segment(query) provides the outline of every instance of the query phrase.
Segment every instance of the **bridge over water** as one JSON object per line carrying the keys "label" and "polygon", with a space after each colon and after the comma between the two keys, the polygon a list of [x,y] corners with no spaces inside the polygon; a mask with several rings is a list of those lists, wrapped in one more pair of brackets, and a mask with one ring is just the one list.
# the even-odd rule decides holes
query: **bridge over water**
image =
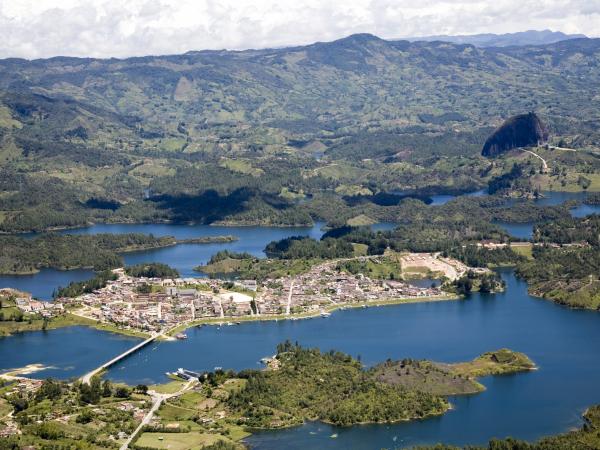
{"label": "bridge over water", "polygon": [[133,347],[123,352],[97,368],[89,372],[80,378],[81,382],[89,384],[92,378],[100,373],[104,370],[109,368],[115,364],[146,346],[160,337],[166,336],[171,331],[182,325],[178,324],[177,326],[161,331],[151,336],[145,340],[137,344]]}

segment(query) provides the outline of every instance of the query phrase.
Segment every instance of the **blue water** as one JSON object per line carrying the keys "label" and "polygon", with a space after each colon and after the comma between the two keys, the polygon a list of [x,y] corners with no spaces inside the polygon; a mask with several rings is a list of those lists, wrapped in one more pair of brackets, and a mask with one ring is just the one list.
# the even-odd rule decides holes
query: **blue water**
{"label": "blue water", "polygon": [[[567,201],[572,200],[582,202],[587,198],[588,192],[560,192],[553,191],[549,192],[544,192],[544,197],[534,200],[535,204],[541,206],[554,206],[562,204]],[[513,223],[494,221],[494,223],[502,227],[512,236],[520,239],[527,240],[531,239],[535,222],[521,223]],[[600,214],[600,205],[587,205],[582,203],[578,206],[570,209],[571,216],[579,218],[588,216],[594,214]],[[524,201],[516,199],[511,199],[506,203],[509,205]]]}
{"label": "blue water", "polygon": [[[434,195],[430,196],[432,201],[429,205],[434,206],[442,205],[458,197],[455,195],[439,194],[441,195]],[[487,195],[487,189],[479,190],[463,194],[460,196],[475,197],[479,197]]]}
{"label": "blue water", "polygon": [[[525,283],[515,278],[511,271],[500,271],[507,284],[507,292],[498,294],[473,294],[467,300],[356,309],[334,312],[331,317],[297,321],[264,322],[222,327],[210,326],[189,329],[187,341],[163,342],[151,345],[112,368],[106,375],[111,379],[134,384],[166,381],[165,372],[183,367],[195,370],[212,370],[215,366],[236,369],[261,367],[259,359],[274,353],[276,344],[286,339],[296,340],[306,346],[317,346],[324,350],[337,349],[361,358],[365,364],[371,365],[389,358],[413,357],[452,362],[469,360],[486,351],[506,347],[527,353],[539,366],[538,371],[508,376],[485,378],[486,392],[477,395],[452,398],[454,409],[441,417],[408,423],[337,428],[317,423],[275,432],[259,433],[247,439],[253,447],[263,449],[291,448],[374,449],[443,442],[459,445],[485,443],[489,438],[511,436],[531,440],[579,426],[581,414],[587,406],[600,402],[600,392],[597,381],[600,377],[600,315],[595,312],[570,309],[527,295]],[[0,339],[0,368],[14,367],[36,362],[56,365],[59,369],[38,374],[65,377],[84,374],[95,364],[100,364],[121,351],[133,340],[83,328],[42,332]],[[338,434],[337,440],[329,437],[334,433]]]}
{"label": "blue water", "polygon": [[510,236],[523,240],[528,240],[532,238],[533,234],[533,229],[535,225],[535,222],[517,223],[513,223],[498,221],[492,221],[492,223],[499,226],[505,230]]}
{"label": "blue water", "polygon": [[8,337],[0,337],[0,372],[10,369],[21,368],[29,364],[40,363],[51,368],[31,375],[38,378],[52,377],[62,379],[66,379],[79,376],[92,370],[137,343],[138,339],[85,327],[77,326],[46,331],[38,331],[14,334]]}
{"label": "blue water", "polygon": [[82,281],[92,278],[94,274],[93,270],[78,269],[76,270],[62,271],[54,269],[42,269],[39,273],[31,275],[0,275],[0,288],[9,287],[32,293],[33,297],[45,300],[50,300],[55,289],[60,286],[66,286],[71,282]]}
{"label": "blue water", "polygon": [[572,216],[580,218],[588,216],[594,214],[600,214],[600,205],[590,205],[582,204],[570,210]]}

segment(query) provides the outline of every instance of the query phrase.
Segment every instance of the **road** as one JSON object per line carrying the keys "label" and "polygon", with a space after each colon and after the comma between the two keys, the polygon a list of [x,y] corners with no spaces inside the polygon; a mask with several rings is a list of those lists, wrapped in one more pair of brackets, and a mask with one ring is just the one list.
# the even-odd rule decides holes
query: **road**
{"label": "road", "polygon": [[552,150],[558,150],[565,151],[576,152],[577,150],[575,149],[562,147],[554,146],[549,146],[549,149]]}
{"label": "road", "polygon": [[152,342],[160,336],[162,336],[165,332],[161,332],[154,335],[122,353],[117,356],[99,367],[86,374],[81,378],[81,382],[84,383],[89,384],[92,378],[103,370],[108,368],[116,363],[120,360],[126,357]]}
{"label": "road", "polygon": [[153,402],[152,406],[148,413],[144,417],[139,425],[121,446],[119,450],[127,450],[132,441],[144,427],[149,424],[162,403],[164,401],[182,394],[193,386],[198,381],[192,378],[184,387],[175,393],[171,394],[163,394],[152,392]]}
{"label": "road", "polygon": [[548,165],[546,161],[546,160],[536,153],[532,151],[528,150],[522,149],[523,151],[528,153],[538,158],[542,161],[543,167],[543,173],[547,173],[548,171]]}
{"label": "road", "polygon": [[294,284],[293,279],[290,283],[290,287],[288,296],[288,300],[286,310],[286,315],[290,315],[291,307],[291,303],[293,292],[293,286]]}

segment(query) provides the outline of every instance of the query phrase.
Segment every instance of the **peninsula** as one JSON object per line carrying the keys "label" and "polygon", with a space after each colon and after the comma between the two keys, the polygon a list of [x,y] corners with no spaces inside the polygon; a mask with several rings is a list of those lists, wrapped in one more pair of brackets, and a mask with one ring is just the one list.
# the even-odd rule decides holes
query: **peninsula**
{"label": "peninsula", "polygon": [[[457,385],[478,386],[477,377],[502,373],[514,373],[534,369],[535,365],[526,355],[506,349],[487,353],[470,362],[447,365],[425,361],[416,362],[410,359],[394,362],[388,361],[371,369],[365,369],[359,361],[343,353],[335,351],[323,352],[286,341],[278,345],[276,356],[265,359],[267,363],[265,370],[245,370],[238,373],[220,370],[202,373],[180,370],[178,378],[165,385],[131,387],[93,377],[88,383],[32,380],[13,373],[4,376],[6,385],[0,389],[0,409],[9,413],[0,425],[0,432],[9,440],[36,446],[54,444],[71,445],[78,440],[86,440],[107,448],[171,448],[184,441],[186,448],[205,448],[234,449],[243,448],[243,438],[256,431],[299,425],[308,420],[316,420],[343,426],[365,423],[388,423],[419,419],[442,414],[451,408],[446,396],[464,392],[457,392]],[[446,376],[423,378],[426,367],[436,367]]]}

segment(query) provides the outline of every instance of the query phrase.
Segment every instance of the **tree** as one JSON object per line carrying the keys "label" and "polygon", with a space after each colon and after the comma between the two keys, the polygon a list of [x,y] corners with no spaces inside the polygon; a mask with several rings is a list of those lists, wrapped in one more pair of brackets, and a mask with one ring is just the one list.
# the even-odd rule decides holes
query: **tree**
{"label": "tree", "polygon": [[135,390],[136,392],[141,394],[146,395],[148,391],[148,386],[144,384],[138,384],[135,388]]}
{"label": "tree", "polygon": [[38,402],[44,399],[56,400],[61,396],[62,390],[61,383],[50,378],[48,378],[42,382],[42,384],[36,394],[35,397]]}
{"label": "tree", "polygon": [[131,393],[130,394],[130,390],[127,387],[123,386],[118,386],[115,390],[115,396],[119,398],[129,398]]}
{"label": "tree", "polygon": [[102,388],[102,396],[105,397],[110,397],[112,394],[112,388],[111,384],[109,380],[105,380],[103,383]]}
{"label": "tree", "polygon": [[101,398],[102,388],[100,377],[94,376],[89,384],[85,383],[81,383],[79,386],[80,400],[82,403],[93,404],[97,404]]}

